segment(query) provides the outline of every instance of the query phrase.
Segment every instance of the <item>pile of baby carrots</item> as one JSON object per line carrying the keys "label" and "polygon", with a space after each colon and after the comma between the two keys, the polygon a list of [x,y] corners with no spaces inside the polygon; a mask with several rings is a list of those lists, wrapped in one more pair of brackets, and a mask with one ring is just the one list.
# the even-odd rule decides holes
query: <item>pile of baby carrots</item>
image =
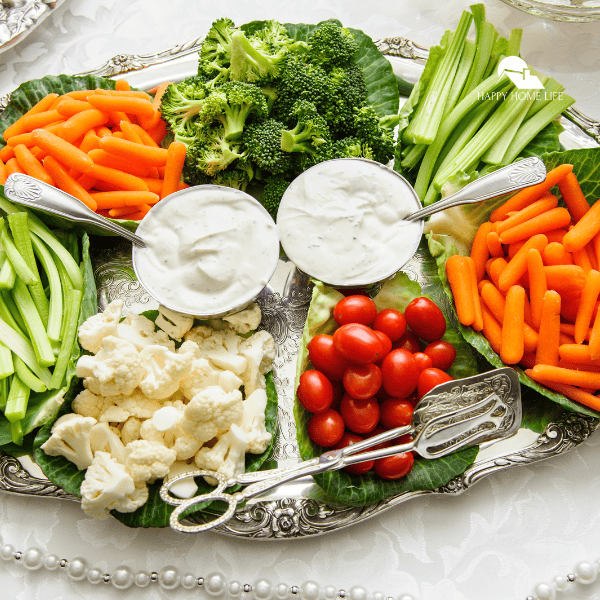
{"label": "pile of baby carrots", "polygon": [[[521,190],[491,213],[490,220],[480,226],[472,244],[470,256],[454,255],[447,260],[446,271],[460,323],[481,332],[505,364],[522,366],[530,378],[571,399],[596,410],[600,410],[600,399],[596,394],[600,387],[600,200],[590,207],[570,164],[563,164],[548,172],[544,182]],[[558,197],[550,192],[557,185],[565,206],[559,206]]]}
{"label": "pile of baby carrots", "polygon": [[140,220],[162,198],[186,186],[181,180],[186,148],[184,144],[175,141],[165,148],[160,145],[165,135],[166,125],[160,114],[160,99],[168,83],[162,84],[150,93],[132,90],[126,80],[117,80],[115,90],[100,89],[71,91],[62,95],[49,93],[5,130],[3,136],[6,144],[0,151],[0,184],[12,173],[21,172],[48,183],[76,197],[97,213],[110,218]]}

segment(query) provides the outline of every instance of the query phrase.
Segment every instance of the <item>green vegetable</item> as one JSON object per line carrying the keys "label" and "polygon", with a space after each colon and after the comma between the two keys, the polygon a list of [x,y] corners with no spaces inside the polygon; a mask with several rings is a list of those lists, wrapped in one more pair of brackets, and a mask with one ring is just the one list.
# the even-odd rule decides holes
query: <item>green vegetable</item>
{"label": "green vegetable", "polygon": [[296,152],[314,154],[320,145],[330,142],[330,133],[325,119],[319,115],[314,104],[306,100],[302,100],[295,104],[292,110],[296,123],[294,128],[290,130],[283,130],[281,137],[281,148],[286,152]]}
{"label": "green vegetable", "polygon": [[7,419],[12,423],[22,420],[25,416],[30,393],[30,388],[23,383],[18,376],[14,376],[12,379],[8,395],[7,403],[4,412]]}

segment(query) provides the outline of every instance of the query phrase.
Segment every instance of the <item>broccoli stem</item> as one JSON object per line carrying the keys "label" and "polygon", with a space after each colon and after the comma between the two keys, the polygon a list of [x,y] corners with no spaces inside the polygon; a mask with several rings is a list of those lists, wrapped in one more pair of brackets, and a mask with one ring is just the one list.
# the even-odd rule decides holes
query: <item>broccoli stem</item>
{"label": "broccoli stem", "polygon": [[267,74],[273,72],[275,69],[272,56],[264,55],[253,46],[241,29],[232,33],[231,40],[232,55],[231,60],[231,71],[233,80],[244,80],[241,76],[242,70],[242,64],[239,54],[243,54],[245,62],[253,64],[256,71]]}
{"label": "broccoli stem", "polygon": [[8,395],[7,402],[4,413],[6,418],[12,423],[22,420],[25,416],[30,393],[30,389],[15,374],[12,378]]}
{"label": "broccoli stem", "polygon": [[251,109],[251,105],[244,106],[236,105],[233,107],[227,105],[225,112],[226,119],[224,121],[225,139],[229,141],[238,139],[242,136],[246,120]]}

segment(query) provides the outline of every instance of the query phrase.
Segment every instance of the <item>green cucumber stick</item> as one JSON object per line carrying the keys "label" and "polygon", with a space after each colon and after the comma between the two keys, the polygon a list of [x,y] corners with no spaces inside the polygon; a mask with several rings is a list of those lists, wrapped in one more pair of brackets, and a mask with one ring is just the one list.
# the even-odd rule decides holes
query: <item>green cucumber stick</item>
{"label": "green cucumber stick", "polygon": [[[2,264],[0,268],[0,290],[12,289],[16,278],[16,274],[12,265],[10,261],[6,258]],[[6,256],[5,252],[2,253]]]}
{"label": "green cucumber stick", "polygon": [[28,217],[26,212],[17,212],[8,215],[7,218],[15,245],[17,249],[36,278],[35,282],[29,285],[30,293],[45,327],[48,323],[49,309],[49,303],[43,287],[34,254],[28,224]]}
{"label": "green cucumber stick", "polygon": [[13,360],[13,355],[11,351],[7,346],[0,342],[0,379],[5,378],[13,374],[15,370]]}
{"label": "green cucumber stick", "polygon": [[24,338],[26,338],[26,327],[10,293],[7,289],[0,291],[0,318],[2,319],[12,328]]}
{"label": "green cucumber stick", "polygon": [[7,404],[5,408],[5,417],[12,423],[22,420],[25,416],[30,393],[30,389],[20,380],[18,376],[13,376],[10,386],[7,400]]}
{"label": "green cucumber stick", "polygon": [[39,393],[46,391],[47,387],[42,380],[37,377],[17,355],[13,355],[15,373],[23,383],[33,391]]}
{"label": "green cucumber stick", "polygon": [[24,437],[22,428],[20,420],[14,422],[10,422],[11,438],[13,443],[20,446],[23,444],[23,437]]}
{"label": "green cucumber stick", "polygon": [[39,280],[27,264],[25,260],[21,255],[16,247],[12,238],[5,225],[4,220],[2,220],[2,228],[0,236],[0,240],[10,262],[17,275],[26,285],[30,285]]}
{"label": "green cucumber stick", "polygon": [[29,291],[27,287],[18,276],[12,291],[14,301],[23,319],[26,329],[37,359],[40,365],[47,367],[55,364],[55,357],[48,337],[45,328]]}
{"label": "green cucumber stick", "polygon": [[464,11],[461,17],[457,28],[452,37],[449,48],[433,76],[423,99],[420,103],[412,120],[404,134],[406,138],[414,143],[423,143],[430,144],[433,140],[439,127],[448,96],[471,22],[473,17],[470,12]]}
{"label": "green cucumber stick", "polygon": [[476,45],[475,41],[467,39],[464,46],[462,55],[461,55],[456,74],[453,81],[445,106],[442,120],[446,118],[448,114],[452,111],[458,102],[467,79],[470,73],[476,51]]}
{"label": "green cucumber stick", "polygon": [[576,101],[568,94],[561,94],[559,97],[551,101],[532,117],[524,122],[509,146],[502,160],[503,164],[508,164],[514,161],[531,140],[545,127]]}
{"label": "green cucumber stick", "polygon": [[62,385],[77,336],[80,310],[82,297],[81,291],[73,288],[66,291],[65,302],[65,331],[63,336],[60,350],[52,376],[49,387],[57,389]]}

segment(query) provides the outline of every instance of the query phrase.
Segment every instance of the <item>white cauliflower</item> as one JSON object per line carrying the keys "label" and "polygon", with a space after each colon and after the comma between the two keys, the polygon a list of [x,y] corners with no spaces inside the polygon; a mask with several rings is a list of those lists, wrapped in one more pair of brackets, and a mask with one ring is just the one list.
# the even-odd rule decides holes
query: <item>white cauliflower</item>
{"label": "white cauliflower", "polygon": [[62,416],[55,422],[51,430],[51,436],[41,447],[44,452],[51,456],[63,456],[76,465],[79,470],[89,467],[93,461],[93,453],[90,441],[91,430],[97,422],[95,418],[70,413]]}
{"label": "white cauliflower", "polygon": [[262,330],[255,333],[240,344],[239,353],[247,359],[247,367],[241,376],[243,382],[245,393],[247,397],[253,393],[256,389],[265,389],[266,385],[265,380],[265,374],[271,370],[275,354],[275,346],[273,337],[266,331]]}
{"label": "white cauliflower", "polygon": [[108,407],[99,417],[98,419],[100,422],[111,423],[123,423],[131,416],[129,412],[121,407],[113,404]]}
{"label": "white cauliflower", "polygon": [[267,395],[265,391],[261,389],[257,389],[248,397],[243,402],[243,418],[241,427],[247,437],[247,445],[246,452],[257,454],[265,452],[272,438],[272,434],[267,431],[265,425],[265,411],[267,404]]}
{"label": "white cauliflower", "polygon": [[187,376],[181,380],[180,389],[186,398],[190,399],[197,394],[208,387],[217,385],[222,387],[227,391],[232,391],[239,388],[242,384],[242,380],[232,371],[224,370],[215,367],[205,358],[198,358],[193,361],[191,370]]}
{"label": "white cauliflower", "polygon": [[110,398],[115,405],[126,411],[132,416],[142,419],[146,419],[151,418],[155,411],[162,407],[162,403],[156,400],[149,398],[137,387],[132,394],[125,396],[121,395]]}
{"label": "white cauliflower", "polygon": [[114,430],[105,422],[101,423],[97,423],[92,427],[89,438],[91,448],[93,455],[100,451],[109,453],[114,459],[121,463],[125,462],[125,447],[121,439],[119,430]]}
{"label": "white cauliflower", "polygon": [[184,409],[184,418],[180,426],[193,437],[203,443],[221,435],[229,429],[232,424],[241,424],[243,413],[243,401],[241,392],[237,390],[227,392],[218,386],[210,386],[193,397]]}
{"label": "white cauliflower", "polygon": [[[215,445],[211,448],[204,447],[199,450],[195,458],[196,465],[200,468],[215,471],[229,478],[242,473],[245,471],[245,454],[247,441],[246,436],[239,426],[232,424],[228,432],[224,434],[220,437]],[[213,482],[212,478],[206,478],[209,483]]]}
{"label": "white cauliflower", "polygon": [[244,334],[257,329],[260,324],[262,316],[260,307],[255,303],[251,303],[246,309],[225,317],[223,317],[223,320],[229,323],[231,328],[238,333]]}
{"label": "white cauliflower", "polygon": [[126,459],[125,464],[128,471],[136,483],[151,483],[166,476],[176,459],[176,452],[155,441],[149,441],[141,439],[130,443],[125,447]]}
{"label": "white cauliflower", "polygon": [[84,386],[92,392],[101,396],[130,395],[140,383],[145,373],[144,367],[140,358],[140,354],[132,343],[113,336],[103,338],[101,348],[95,356],[84,355],[79,358],[76,369],[77,376],[84,378]]}
{"label": "white cauliflower", "polygon": [[152,344],[164,346],[173,352],[175,349],[175,344],[163,330],[155,331],[154,323],[149,319],[141,315],[130,313],[117,325],[117,336],[133,343],[140,352],[145,347]]}
{"label": "white cauliflower", "polygon": [[86,417],[92,417],[98,420],[100,416],[107,408],[113,404],[111,397],[100,396],[91,392],[90,390],[84,389],[73,399],[72,408],[73,412]]}
{"label": "white cauliflower", "polygon": [[192,327],[194,319],[192,316],[178,313],[160,305],[158,309],[159,313],[155,324],[169,336],[175,340],[180,341],[183,337]]}
{"label": "white cauliflower", "polygon": [[185,334],[186,341],[192,341],[197,343],[200,351],[200,357],[206,358],[215,366],[224,370],[229,370],[239,375],[245,371],[247,366],[247,361],[245,357],[239,355],[238,349],[242,340],[233,330],[216,331],[209,327],[203,326],[197,326]]}
{"label": "white cauliflower", "polygon": [[[171,494],[180,498],[187,499],[193,497],[198,490],[198,486],[195,482],[193,477],[190,477],[173,484],[170,488],[170,492]],[[191,464],[185,461],[176,461],[171,467],[165,479],[165,484],[177,476],[185,473],[196,472],[200,469],[194,464]]]}
{"label": "white cauliflower", "polygon": [[78,332],[79,342],[84,349],[95,354],[99,351],[104,338],[108,336],[117,336],[117,327],[120,320],[123,307],[123,299],[118,299],[112,301],[103,312],[95,314],[84,321],[80,326]]}
{"label": "white cauliflower", "polygon": [[141,420],[135,417],[130,417],[122,426],[120,432],[120,436],[122,441],[124,445],[126,445],[133,441],[140,439],[141,435],[140,433],[142,422]]}
{"label": "white cauliflower", "polygon": [[[158,345],[149,345],[142,349],[139,354],[145,369],[145,374],[139,385],[142,392],[150,398],[158,400],[166,399],[178,390],[181,380],[191,371],[193,359],[193,353],[187,350],[190,346],[182,351],[176,353]],[[195,346],[190,347],[195,351]]]}

